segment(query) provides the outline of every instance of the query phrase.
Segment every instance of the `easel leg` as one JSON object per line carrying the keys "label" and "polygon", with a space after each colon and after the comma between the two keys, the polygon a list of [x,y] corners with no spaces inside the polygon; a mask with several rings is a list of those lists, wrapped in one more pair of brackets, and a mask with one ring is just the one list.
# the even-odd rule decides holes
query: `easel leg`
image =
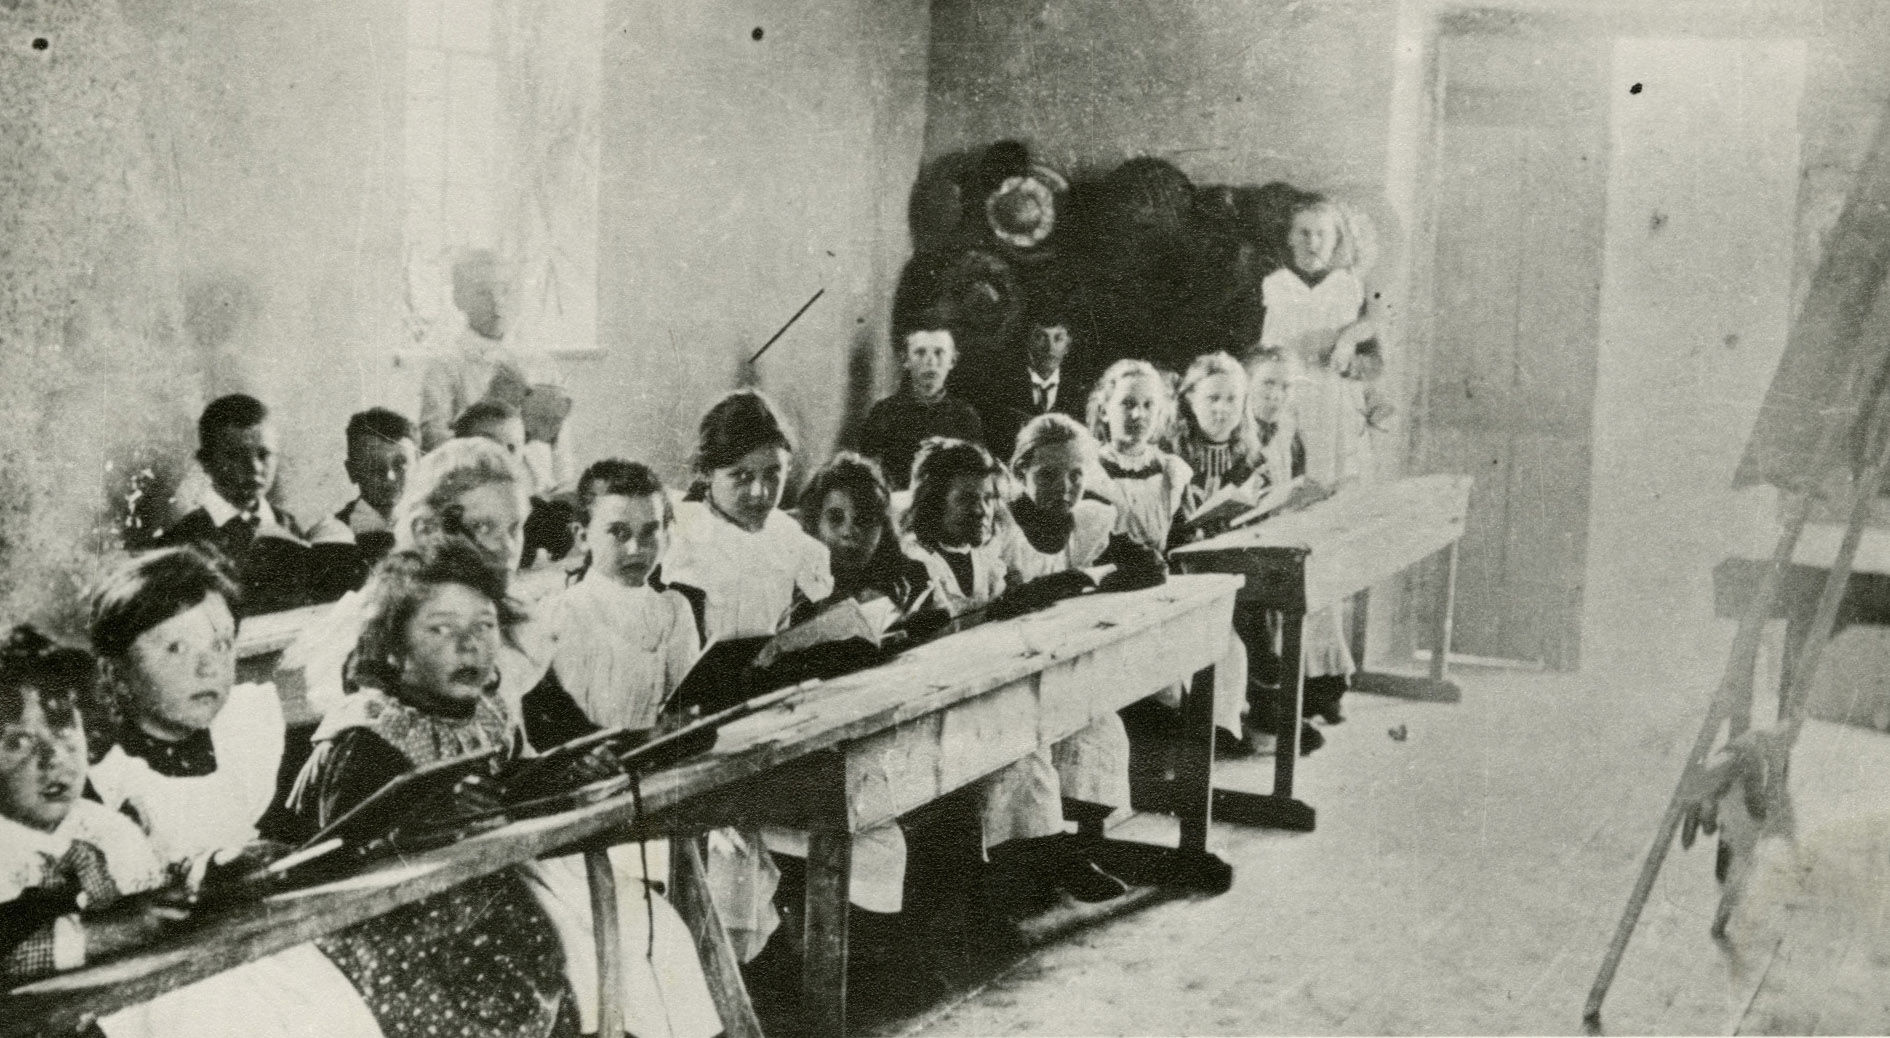
{"label": "easel leg", "polygon": [[1215,689],[1215,668],[1210,666],[1195,673],[1182,702],[1181,733],[1175,763],[1176,812],[1180,822],[1179,849],[1183,852],[1204,852],[1211,817],[1213,749],[1214,737],[1213,705]]}
{"label": "easel leg", "polygon": [[588,879],[598,964],[599,1002],[599,1035],[619,1035],[625,1033],[622,998],[623,952],[615,876],[606,847],[585,850],[583,855]]}
{"label": "easel leg", "polygon": [[815,830],[809,833],[806,873],[803,991],[804,1012],[810,1034],[844,1038],[845,1020],[848,948],[848,917],[851,862],[851,835],[845,831]]}
{"label": "easel leg", "polygon": [[699,835],[674,838],[672,845],[673,903],[690,930],[709,990],[727,1038],[761,1038],[762,1031],[740,973],[740,963],[721,920],[708,884]]}

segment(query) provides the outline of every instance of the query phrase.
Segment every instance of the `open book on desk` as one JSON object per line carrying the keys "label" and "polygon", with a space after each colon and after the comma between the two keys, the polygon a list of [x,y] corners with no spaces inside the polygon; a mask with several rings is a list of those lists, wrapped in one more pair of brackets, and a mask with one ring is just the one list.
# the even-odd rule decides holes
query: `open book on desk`
{"label": "open book on desk", "polygon": [[831,678],[878,663],[910,640],[902,625],[923,609],[931,597],[930,590],[904,611],[889,599],[877,598],[863,602],[849,598],[833,604],[811,618],[774,635],[712,641],[672,694],[664,711],[679,710],[684,717],[699,717],[719,713],[749,699],[808,680]]}
{"label": "open book on desk", "polygon": [[1211,535],[1251,525],[1296,505],[1311,502],[1298,500],[1305,497],[1304,491],[1311,486],[1302,476],[1291,480],[1272,484],[1257,490],[1245,485],[1224,486],[1181,520],[1185,527]]}

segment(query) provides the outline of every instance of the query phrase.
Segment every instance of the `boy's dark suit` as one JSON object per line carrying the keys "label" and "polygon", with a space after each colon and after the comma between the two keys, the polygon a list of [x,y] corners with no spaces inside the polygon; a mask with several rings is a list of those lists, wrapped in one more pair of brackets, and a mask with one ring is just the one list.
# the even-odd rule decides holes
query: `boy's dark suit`
{"label": "boy's dark suit", "polygon": [[1017,434],[1028,421],[1041,414],[1053,412],[1066,415],[1081,424],[1085,422],[1089,386],[1073,379],[1067,367],[1056,375],[1055,392],[1048,407],[1044,406],[1042,393],[1031,368],[1020,364],[1015,367],[988,373],[967,395],[983,420],[987,446],[1002,460],[1008,461],[1015,445]]}
{"label": "boy's dark suit", "polygon": [[214,549],[231,563],[243,595],[241,615],[256,615],[337,599],[355,583],[362,570],[359,553],[351,539],[343,543],[325,539],[312,542],[310,533],[285,512],[269,509],[274,522],[266,521],[260,509],[246,514],[219,500],[225,520],[219,525],[207,506],[195,509],[157,538],[157,547],[192,545]]}

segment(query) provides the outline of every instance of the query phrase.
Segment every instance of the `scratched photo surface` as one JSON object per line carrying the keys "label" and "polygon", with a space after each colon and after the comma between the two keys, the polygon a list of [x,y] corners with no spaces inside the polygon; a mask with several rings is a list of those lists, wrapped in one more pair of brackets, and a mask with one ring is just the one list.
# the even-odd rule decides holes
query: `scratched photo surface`
{"label": "scratched photo surface", "polygon": [[[820,1035],[1882,1033],[1890,1029],[1890,841],[1890,404],[1890,2],[1815,0],[0,0],[0,621],[85,647],[100,586],[203,521],[244,582],[241,599],[175,614],[235,665],[182,680],[202,716],[166,713],[160,665],[120,644],[76,698],[96,795],[173,858],[216,850],[210,823],[126,789],[148,756],[197,779],[247,766],[261,776],[236,833],[307,851],[236,895],[201,894],[119,952],[74,951],[84,913],[21,914],[73,840],[14,816],[80,785],[49,775],[57,706],[0,652],[0,793],[0,915],[12,972],[40,936],[55,968],[6,973],[0,1034],[420,1034]],[[493,727],[403,758],[412,767],[482,749],[507,762],[603,729],[694,729],[652,748],[606,735],[470,792],[465,784],[330,847],[314,837],[337,738],[386,728],[373,681],[478,698]],[[391,546],[424,549],[400,566],[458,656],[427,672],[421,646],[362,657],[395,577],[369,570]],[[465,491],[429,449],[460,436],[508,467],[515,496]],[[503,600],[445,576],[432,541],[467,539],[505,579]],[[200,440],[206,405],[235,393],[267,409]],[[863,451],[889,484],[846,491],[828,461]],[[579,474],[610,457],[643,466],[592,494]],[[400,473],[449,490],[395,509]],[[376,407],[411,423],[392,435],[349,424]],[[947,457],[920,445],[933,434],[983,443]],[[260,577],[265,539],[297,578]],[[550,676],[566,713],[524,700]]]}

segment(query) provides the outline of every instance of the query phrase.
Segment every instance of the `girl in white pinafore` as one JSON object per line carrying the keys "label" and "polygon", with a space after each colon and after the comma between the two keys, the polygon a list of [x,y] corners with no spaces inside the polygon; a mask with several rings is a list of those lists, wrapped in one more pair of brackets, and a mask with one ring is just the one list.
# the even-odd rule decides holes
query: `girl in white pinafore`
{"label": "girl in white pinafore", "polygon": [[[979,788],[982,847],[988,860],[1005,857],[1082,901],[1105,901],[1124,893],[1126,886],[1094,865],[1080,846],[1051,839],[1064,832],[1064,795],[1112,807],[1127,805],[1127,740],[1119,718],[1113,713],[1049,749],[1040,749],[986,777]],[[1002,502],[1003,469],[980,444],[936,438],[922,445],[914,466],[912,502],[903,519],[905,553],[924,564],[940,599],[955,616],[996,602],[1012,589],[1006,550],[1014,535]],[[1085,538],[1107,543],[1107,527],[1091,516]]]}
{"label": "girl in white pinafore", "polygon": [[[233,684],[235,620],[229,606],[235,586],[191,549],[171,549],[135,559],[107,580],[95,598],[90,634],[101,661],[105,691],[119,709],[116,743],[90,771],[91,784],[105,806],[137,818],[162,861],[173,862],[240,850],[258,839],[257,825],[273,798],[286,733],[276,689],[268,684]],[[305,1038],[334,1035],[380,1038],[381,1028],[349,979],[312,944],[302,944],[241,966],[100,1021],[111,1038],[188,1033],[195,1022],[228,1017],[231,1005],[241,1006],[245,1034]]]}
{"label": "girl in white pinafore", "polygon": [[[704,641],[775,634],[799,603],[821,602],[834,591],[827,548],[778,507],[792,453],[791,441],[771,405],[757,392],[740,390],[721,399],[702,417],[693,468],[697,479],[685,501],[677,505],[672,540],[659,577],[665,586],[681,589],[697,602]],[[758,954],[780,921],[771,899],[780,877],[768,850],[804,857],[805,833],[774,827],[743,831],[720,829],[709,838],[708,880],[737,951],[745,960]],[[871,911],[897,911],[904,873],[905,843],[897,824],[854,835],[850,899]]]}
{"label": "girl in white pinafore", "polygon": [[1338,206],[1320,195],[1306,195],[1294,207],[1287,241],[1289,262],[1262,280],[1262,300],[1265,310],[1260,345],[1284,349],[1298,358],[1302,374],[1295,392],[1296,425],[1306,444],[1308,477],[1331,487],[1349,479],[1370,478],[1374,467],[1365,383],[1353,376],[1359,346],[1376,335],[1375,323],[1367,315],[1365,290],[1355,270],[1356,243]]}

